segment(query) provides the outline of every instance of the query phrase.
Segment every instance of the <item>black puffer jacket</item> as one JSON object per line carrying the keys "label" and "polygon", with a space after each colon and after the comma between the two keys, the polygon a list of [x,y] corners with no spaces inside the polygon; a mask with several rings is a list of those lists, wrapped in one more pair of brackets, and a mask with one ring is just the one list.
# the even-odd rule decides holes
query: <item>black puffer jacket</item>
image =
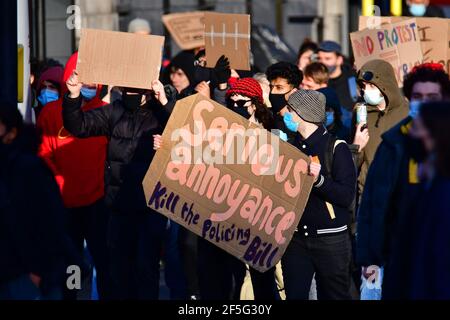
{"label": "black puffer jacket", "polygon": [[147,208],[142,183],[143,179],[154,156],[153,143],[153,135],[161,133],[174,107],[176,91],[172,86],[165,86],[166,92],[169,103],[164,107],[154,100],[150,100],[145,106],[133,108],[125,105],[121,100],[117,100],[111,105],[85,112],[80,109],[81,98],[73,99],[66,95],[63,102],[63,119],[65,128],[75,136],[81,138],[104,135],[109,137],[108,152],[105,167],[105,202],[115,213],[135,213],[146,212]]}

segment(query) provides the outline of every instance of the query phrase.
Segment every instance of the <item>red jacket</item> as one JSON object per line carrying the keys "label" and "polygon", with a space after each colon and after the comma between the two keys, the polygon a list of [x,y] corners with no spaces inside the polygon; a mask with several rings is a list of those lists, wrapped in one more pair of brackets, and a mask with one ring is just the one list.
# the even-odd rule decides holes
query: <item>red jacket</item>
{"label": "red jacket", "polygon": [[[47,164],[51,169],[54,174],[61,191],[64,203],[67,208],[80,207],[90,205],[104,196],[104,170],[107,148],[107,137],[95,137],[84,139],[75,138],[63,127],[62,110],[62,98],[45,106],[42,111],[38,120],[37,126],[41,131],[42,136],[39,148],[39,155]],[[83,105],[83,110],[88,110],[106,105],[99,98],[100,87],[95,98]],[[66,69],[64,80],[66,80],[76,65],[76,54],[69,59]],[[65,84],[63,84],[64,91],[67,91]]]}

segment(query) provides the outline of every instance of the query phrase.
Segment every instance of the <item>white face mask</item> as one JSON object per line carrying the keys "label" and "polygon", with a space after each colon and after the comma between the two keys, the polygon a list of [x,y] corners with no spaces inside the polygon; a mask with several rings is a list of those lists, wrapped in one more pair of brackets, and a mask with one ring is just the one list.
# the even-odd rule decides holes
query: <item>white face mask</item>
{"label": "white face mask", "polygon": [[379,89],[365,89],[364,92],[364,99],[367,104],[376,106],[380,104],[384,99],[384,97],[381,93]]}

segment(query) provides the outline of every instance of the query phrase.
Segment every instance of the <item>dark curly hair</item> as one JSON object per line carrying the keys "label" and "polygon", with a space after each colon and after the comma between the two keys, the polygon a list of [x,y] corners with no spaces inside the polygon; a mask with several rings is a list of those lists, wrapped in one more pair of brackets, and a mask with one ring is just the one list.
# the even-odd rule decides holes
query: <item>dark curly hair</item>
{"label": "dark curly hair", "polygon": [[449,75],[445,72],[441,64],[435,64],[427,63],[415,67],[411,72],[406,75],[404,79],[403,90],[405,96],[410,100],[411,98],[412,92],[414,85],[418,82],[431,82],[440,84],[441,92],[444,97],[449,98],[450,96],[450,84]]}
{"label": "dark curly hair", "polygon": [[270,131],[275,128],[274,127],[274,122],[273,113],[268,108],[265,104],[261,103],[258,99],[252,98],[252,102],[255,106],[256,108],[255,113],[255,117],[258,121],[266,130]]}
{"label": "dark curly hair", "polygon": [[297,89],[303,80],[303,74],[296,65],[288,62],[278,62],[268,67],[266,74],[268,80],[271,81],[280,78],[286,79],[288,83],[292,85]]}
{"label": "dark curly hair", "polygon": [[450,102],[434,102],[423,104],[420,110],[420,116],[425,126],[429,131],[430,135],[435,142],[436,161],[435,165],[438,172],[443,175],[450,178],[450,131],[448,128],[450,121]]}

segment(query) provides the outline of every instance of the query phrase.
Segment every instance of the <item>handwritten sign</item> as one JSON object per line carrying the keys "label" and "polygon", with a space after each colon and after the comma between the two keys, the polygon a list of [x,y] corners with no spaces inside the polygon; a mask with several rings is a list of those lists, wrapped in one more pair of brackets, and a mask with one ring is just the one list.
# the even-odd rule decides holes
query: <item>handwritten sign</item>
{"label": "handwritten sign", "polygon": [[250,15],[242,14],[226,14],[210,12],[205,12],[205,46],[207,65],[210,67],[214,66],[222,54],[229,58],[231,68],[239,70],[250,70]]}
{"label": "handwritten sign", "polygon": [[381,59],[387,61],[393,66],[399,86],[403,86],[403,78],[413,67],[423,62],[423,57],[420,40],[417,27],[417,23],[415,19],[409,19],[395,23],[382,25],[377,29],[366,29],[356,32],[350,34],[351,41],[357,69],[360,69],[366,62],[376,59]]}
{"label": "handwritten sign", "polygon": [[156,154],[143,181],[144,190],[148,206],[164,215],[243,261],[259,271],[263,272],[276,265],[285,251],[301,218],[313,184],[313,178],[307,174],[310,159],[294,147],[282,141],[276,136],[215,102],[198,94],[178,101],[162,136],[163,146]]}
{"label": "handwritten sign", "polygon": [[[422,49],[423,57],[423,62],[437,63],[441,63],[449,74],[450,70],[450,19],[438,18],[415,17],[418,27],[418,31]],[[359,21],[359,30],[367,28],[376,29],[383,25],[387,25],[393,23],[410,19],[410,17],[375,17],[360,16]]]}
{"label": "handwritten sign", "polygon": [[205,28],[204,21],[204,16],[205,12],[198,12],[174,13],[161,16],[164,24],[179,47],[184,50],[188,50],[205,46],[204,33]]}

